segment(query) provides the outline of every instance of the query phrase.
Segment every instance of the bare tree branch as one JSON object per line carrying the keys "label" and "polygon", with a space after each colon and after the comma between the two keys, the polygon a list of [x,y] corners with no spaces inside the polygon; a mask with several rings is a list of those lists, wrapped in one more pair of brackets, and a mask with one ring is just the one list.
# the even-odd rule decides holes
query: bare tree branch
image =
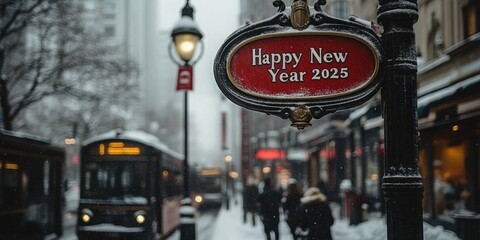
{"label": "bare tree branch", "polygon": [[[127,112],[138,98],[136,92],[139,85],[136,81],[137,69],[134,63],[124,58],[123,54],[118,54],[119,45],[109,43],[101,33],[82,25],[85,21],[81,1],[69,0],[50,1],[46,0],[0,0],[0,104],[4,120],[4,128],[12,130],[15,126],[33,130],[44,128],[32,127],[37,121],[31,119],[39,118],[64,124],[65,120],[81,122],[88,131],[120,121],[122,117],[117,113],[105,111],[105,109],[126,109],[119,112]],[[57,119],[49,119],[54,115]]]}

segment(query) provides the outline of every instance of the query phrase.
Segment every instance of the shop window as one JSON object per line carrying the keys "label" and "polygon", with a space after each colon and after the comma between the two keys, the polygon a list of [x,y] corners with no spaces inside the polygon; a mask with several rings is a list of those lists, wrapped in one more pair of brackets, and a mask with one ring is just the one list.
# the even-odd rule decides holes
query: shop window
{"label": "shop window", "polygon": [[468,145],[466,141],[462,141],[452,145],[450,140],[444,139],[436,139],[434,142],[434,152],[433,173],[433,186],[435,202],[435,212],[440,215],[461,211],[466,209],[466,206],[470,198],[469,187],[469,182],[467,178],[465,162]]}
{"label": "shop window", "polygon": [[465,34],[464,33],[466,39],[467,38],[475,34],[479,31],[479,18],[478,13],[479,9],[478,4],[476,1],[471,1],[464,7],[463,11],[464,17],[464,22],[465,30],[464,28]]}
{"label": "shop window", "polygon": [[379,145],[377,142],[373,142],[368,146],[366,146],[365,151],[367,162],[367,171],[365,181],[365,186],[366,194],[370,197],[378,198],[379,182],[379,171],[378,173],[379,168],[378,163],[379,159],[378,158],[378,151]]}

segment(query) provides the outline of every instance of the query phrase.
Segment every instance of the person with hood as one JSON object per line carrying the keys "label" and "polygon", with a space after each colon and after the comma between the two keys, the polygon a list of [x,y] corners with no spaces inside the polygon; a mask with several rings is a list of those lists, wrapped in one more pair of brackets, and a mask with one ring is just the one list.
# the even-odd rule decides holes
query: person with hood
{"label": "person with hood", "polygon": [[325,195],[321,193],[319,189],[315,187],[311,187],[306,190],[303,197],[301,199],[301,204],[299,208],[297,213],[299,228],[304,231],[307,231],[308,233],[306,237],[307,240],[332,240],[331,227],[333,225],[334,221],[329,205],[327,203],[327,199]]}
{"label": "person with hood", "polygon": [[279,240],[279,229],[280,215],[279,208],[281,204],[282,195],[272,187],[271,178],[265,178],[263,182],[264,182],[264,186],[263,191],[259,196],[258,200],[261,220],[264,226],[264,231],[266,235],[267,240],[271,240],[271,235],[270,237],[271,232],[274,232],[275,240]]}

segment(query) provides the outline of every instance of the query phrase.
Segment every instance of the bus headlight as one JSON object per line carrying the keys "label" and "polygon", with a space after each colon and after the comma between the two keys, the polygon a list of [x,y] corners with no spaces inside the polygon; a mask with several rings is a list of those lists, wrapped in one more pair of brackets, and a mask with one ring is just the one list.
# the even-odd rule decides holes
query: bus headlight
{"label": "bus headlight", "polygon": [[86,223],[90,222],[91,218],[89,215],[84,213],[83,215],[82,213],[81,220]]}
{"label": "bus headlight", "polygon": [[92,217],[93,217],[93,212],[91,210],[87,209],[82,209],[81,212],[80,218],[82,222],[86,223],[90,222]]}
{"label": "bus headlight", "polygon": [[145,217],[142,215],[137,215],[135,219],[138,224],[143,224],[145,221]]}
{"label": "bus headlight", "polygon": [[138,224],[142,224],[145,223],[146,219],[146,215],[147,213],[145,211],[141,210],[134,213],[135,220]]}
{"label": "bus headlight", "polygon": [[198,195],[196,196],[195,197],[195,202],[200,203],[203,201],[203,197],[199,195]]}

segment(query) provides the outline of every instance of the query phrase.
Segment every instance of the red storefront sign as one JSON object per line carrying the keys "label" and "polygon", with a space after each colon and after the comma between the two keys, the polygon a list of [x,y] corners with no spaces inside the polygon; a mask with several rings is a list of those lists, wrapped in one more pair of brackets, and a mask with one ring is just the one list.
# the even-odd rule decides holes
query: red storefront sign
{"label": "red storefront sign", "polygon": [[247,94],[261,98],[285,100],[292,99],[326,99],[341,96],[360,91],[369,85],[376,76],[379,69],[379,59],[375,51],[368,42],[352,34],[329,32],[297,32],[295,33],[284,33],[264,35],[252,38],[239,44],[229,55],[227,65],[227,73],[230,81],[237,89]]}
{"label": "red storefront sign", "polygon": [[260,148],[262,149],[258,149],[255,156],[256,160],[263,161],[286,160],[286,151],[285,149],[269,148]]}

